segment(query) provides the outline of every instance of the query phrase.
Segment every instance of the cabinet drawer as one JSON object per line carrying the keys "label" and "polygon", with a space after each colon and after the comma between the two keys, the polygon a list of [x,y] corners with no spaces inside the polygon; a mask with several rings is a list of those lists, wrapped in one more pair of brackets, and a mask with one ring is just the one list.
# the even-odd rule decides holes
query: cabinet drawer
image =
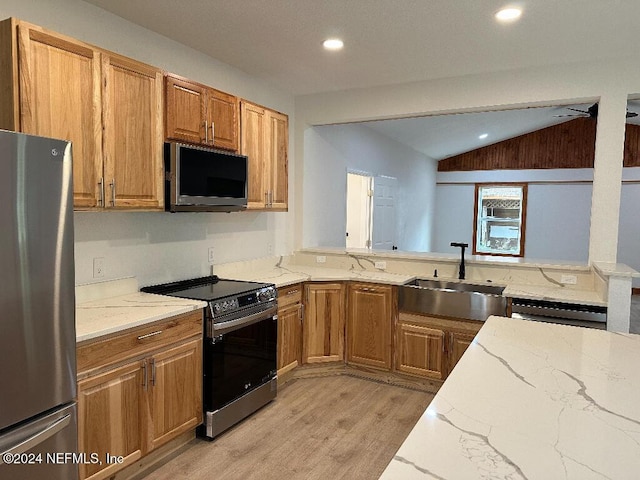
{"label": "cabinet drawer", "polygon": [[302,284],[289,285],[291,286],[283,287],[278,289],[278,307],[281,308],[293,304],[302,302]]}
{"label": "cabinet drawer", "polygon": [[172,344],[202,333],[203,313],[201,309],[147,325],[132,329],[122,333],[88,342],[77,347],[77,370],[79,374],[89,370],[114,364],[127,359],[143,355],[166,345]]}

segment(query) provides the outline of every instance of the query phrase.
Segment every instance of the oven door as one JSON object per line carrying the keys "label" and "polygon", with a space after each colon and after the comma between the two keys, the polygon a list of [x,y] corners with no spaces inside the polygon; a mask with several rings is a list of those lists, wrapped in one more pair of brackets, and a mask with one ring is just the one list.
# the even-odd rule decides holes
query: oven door
{"label": "oven door", "polygon": [[249,392],[267,383],[276,376],[277,332],[277,323],[276,308],[263,313],[260,319],[253,318],[245,323],[234,321],[231,327],[215,324],[212,336],[205,341],[204,357],[204,405],[206,411],[216,411]]}

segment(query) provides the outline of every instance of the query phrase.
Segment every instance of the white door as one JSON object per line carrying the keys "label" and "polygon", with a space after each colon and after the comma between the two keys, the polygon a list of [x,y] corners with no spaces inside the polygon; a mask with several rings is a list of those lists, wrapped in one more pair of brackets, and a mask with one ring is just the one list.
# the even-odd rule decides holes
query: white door
{"label": "white door", "polygon": [[346,224],[346,248],[365,248],[370,246],[371,232],[371,200],[370,193],[371,189],[372,177],[365,174],[347,172],[347,201]]}
{"label": "white door", "polygon": [[373,209],[373,230],[372,241],[374,249],[385,249],[390,250],[394,248],[395,244],[396,225],[395,218],[395,195],[397,183],[397,179],[393,177],[383,176],[375,176],[373,183],[374,202]]}

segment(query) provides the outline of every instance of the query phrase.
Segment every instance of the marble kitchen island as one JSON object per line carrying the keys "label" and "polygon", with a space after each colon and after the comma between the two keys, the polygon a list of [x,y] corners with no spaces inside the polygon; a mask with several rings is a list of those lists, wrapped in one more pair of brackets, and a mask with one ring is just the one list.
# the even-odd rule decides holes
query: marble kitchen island
{"label": "marble kitchen island", "polygon": [[590,329],[497,317],[490,317],[381,476],[385,480],[416,479],[577,479],[640,479],[640,335],[622,334]]}

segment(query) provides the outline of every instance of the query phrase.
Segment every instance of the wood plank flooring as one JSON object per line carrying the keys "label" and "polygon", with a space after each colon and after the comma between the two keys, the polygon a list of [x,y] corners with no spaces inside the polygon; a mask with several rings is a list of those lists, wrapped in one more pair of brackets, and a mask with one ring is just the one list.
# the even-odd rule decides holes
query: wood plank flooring
{"label": "wood plank flooring", "polygon": [[189,449],[145,477],[145,480],[213,479],[228,480],[240,479],[244,480],[347,479],[377,479],[433,398],[431,394],[347,376],[326,377],[294,380],[278,393],[278,399],[212,442],[197,439],[192,442]]}

